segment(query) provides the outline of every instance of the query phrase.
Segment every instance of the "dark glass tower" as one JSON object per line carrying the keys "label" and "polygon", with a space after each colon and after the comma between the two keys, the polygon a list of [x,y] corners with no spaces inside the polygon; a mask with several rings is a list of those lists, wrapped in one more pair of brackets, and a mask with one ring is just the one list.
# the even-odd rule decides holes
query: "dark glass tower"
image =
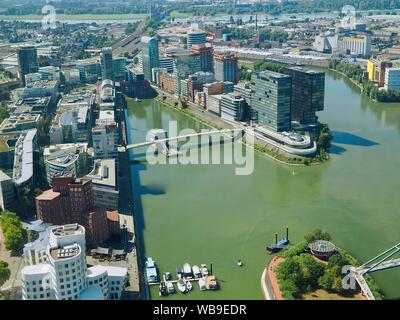
{"label": "dark glass tower", "polygon": [[38,72],[38,65],[37,52],[36,48],[35,48],[31,46],[24,46],[19,48],[18,48],[17,52],[18,58],[19,74],[20,82],[22,86],[25,86],[25,75],[30,73],[34,73]]}
{"label": "dark glass tower", "polygon": [[315,113],[324,109],[325,73],[308,70],[298,67],[285,69],[285,73],[292,76],[292,107],[291,116],[292,120],[300,123],[301,124],[313,124],[317,122],[318,118]]}

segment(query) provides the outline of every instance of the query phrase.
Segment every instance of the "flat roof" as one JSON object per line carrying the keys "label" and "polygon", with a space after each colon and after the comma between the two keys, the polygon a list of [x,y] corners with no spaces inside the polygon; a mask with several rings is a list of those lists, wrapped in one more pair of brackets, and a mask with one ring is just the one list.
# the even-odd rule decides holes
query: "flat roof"
{"label": "flat roof", "polygon": [[55,191],[52,190],[54,189],[50,189],[45,191],[44,192],[36,197],[37,200],[44,201],[48,201],[53,200],[60,196],[60,193]]}
{"label": "flat roof", "polygon": [[51,271],[50,265],[48,264],[38,264],[36,265],[32,265],[26,266],[22,268],[21,273],[23,275],[36,275],[40,274],[44,275],[50,273]]}

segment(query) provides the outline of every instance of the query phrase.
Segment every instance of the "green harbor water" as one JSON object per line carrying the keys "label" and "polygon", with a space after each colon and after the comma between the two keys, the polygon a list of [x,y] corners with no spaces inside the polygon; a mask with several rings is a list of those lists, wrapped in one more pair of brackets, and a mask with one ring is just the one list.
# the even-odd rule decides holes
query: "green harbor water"
{"label": "green harbor water", "polygon": [[[253,174],[248,176],[235,176],[233,165],[149,165],[143,162],[131,164],[139,243],[142,243],[144,255],[154,259],[161,272],[169,271],[175,276],[175,268],[187,261],[191,264],[213,263],[213,272],[219,280],[220,290],[201,292],[196,282],[193,291],[185,295],[178,293],[162,299],[263,299],[260,284],[261,273],[271,258],[265,251],[265,246],[273,241],[275,232],[284,237],[285,226],[289,226],[291,242],[301,241],[304,234],[316,228],[322,228],[331,233],[335,244],[346,249],[362,263],[400,241],[400,136],[400,104],[384,104],[376,103],[363,96],[349,81],[340,76],[328,72],[326,78],[326,100],[325,111],[319,113],[321,122],[328,123],[334,135],[331,160],[322,165],[309,167],[292,167],[278,163],[260,154],[255,154],[255,168]],[[147,131],[152,128],[168,128],[168,120],[177,120],[179,128],[202,129],[201,125],[184,114],[151,100],[136,102],[130,99],[128,113],[128,133],[130,142],[144,142]],[[388,298],[400,298],[400,268],[372,274]],[[130,157],[137,159],[143,158],[143,150],[136,150]],[[159,299],[157,287],[151,287],[151,299]],[[239,258],[244,262],[243,268],[236,265]]]}

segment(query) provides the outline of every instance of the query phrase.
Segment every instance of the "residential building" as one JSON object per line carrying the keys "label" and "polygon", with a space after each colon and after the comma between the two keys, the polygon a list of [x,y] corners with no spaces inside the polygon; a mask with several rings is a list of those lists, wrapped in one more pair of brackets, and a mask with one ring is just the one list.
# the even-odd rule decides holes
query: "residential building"
{"label": "residential building", "polygon": [[232,93],[222,95],[221,100],[220,106],[221,110],[221,118],[232,121],[240,121],[244,120],[246,113],[246,103],[244,98],[239,95]]}
{"label": "residential building", "polygon": [[315,124],[318,118],[315,112],[323,111],[324,107],[325,89],[325,73],[306,69],[298,67],[294,67],[285,69],[285,73],[292,77],[292,91],[291,114],[291,121],[295,121],[301,124]]}
{"label": "residential building", "polygon": [[291,109],[292,81],[291,76],[269,71],[265,71],[257,73],[253,73],[251,80],[251,88],[252,92],[251,104],[252,108],[257,112],[258,125],[266,127],[266,128],[275,132],[288,131],[291,129]]}
{"label": "residential building", "polygon": [[152,81],[152,69],[155,68],[159,67],[159,58],[158,43],[158,39],[155,37],[142,36],[141,41],[142,52],[143,66],[143,71],[145,78],[146,79]]}
{"label": "residential building", "polygon": [[[39,263],[29,264],[22,268],[21,272],[22,288],[22,300],[95,300],[120,299],[127,277],[127,269],[120,267],[103,266],[99,265],[92,267],[87,267],[85,253],[86,253],[85,228],[78,224],[70,224],[68,225],[49,227],[41,238],[42,242],[40,245],[36,242],[25,245],[24,253],[37,256],[42,256]],[[24,259],[29,263],[33,260]]]}
{"label": "residential building", "polygon": [[17,49],[18,63],[18,73],[21,85],[21,86],[25,86],[25,75],[38,72],[39,66],[38,68],[37,50],[35,47],[31,46],[22,46]]}
{"label": "residential building", "polygon": [[386,90],[390,90],[399,91],[400,89],[400,68],[387,68],[385,74],[385,80],[384,87]]}
{"label": "residential building", "polygon": [[88,147],[88,143],[70,143],[66,144],[56,144],[45,148],[43,153],[48,183],[51,185],[53,176],[65,176],[80,177],[86,174],[87,172],[89,160],[92,151]]}
{"label": "residential building", "polygon": [[106,47],[104,48],[103,48],[100,54],[100,58],[101,72],[102,80],[106,80],[107,79],[114,81],[114,69],[112,52],[112,48],[110,47]]}
{"label": "residential building", "polygon": [[239,81],[238,57],[232,54],[214,54],[214,67],[215,79],[218,81],[229,81],[235,84]]}

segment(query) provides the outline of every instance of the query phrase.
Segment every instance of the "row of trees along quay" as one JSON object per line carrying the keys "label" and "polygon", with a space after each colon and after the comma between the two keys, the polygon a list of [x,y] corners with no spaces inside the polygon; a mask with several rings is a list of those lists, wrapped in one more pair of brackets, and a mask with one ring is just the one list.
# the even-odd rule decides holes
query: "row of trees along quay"
{"label": "row of trees along quay", "polygon": [[362,92],[372,99],[379,102],[400,102],[400,92],[393,90],[379,90],[372,81],[364,79],[363,75],[365,70],[358,64],[354,64],[344,63],[337,59],[332,59],[329,64],[329,68],[338,72],[344,75],[355,82],[362,90]]}

